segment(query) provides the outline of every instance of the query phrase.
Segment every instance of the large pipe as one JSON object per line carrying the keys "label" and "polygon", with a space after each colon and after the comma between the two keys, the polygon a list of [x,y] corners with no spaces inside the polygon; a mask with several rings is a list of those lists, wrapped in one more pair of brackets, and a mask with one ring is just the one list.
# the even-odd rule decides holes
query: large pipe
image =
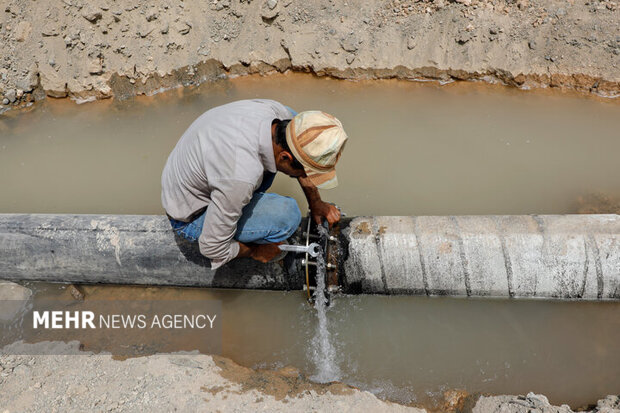
{"label": "large pipe", "polygon": [[620,299],[620,215],[528,215],[524,216],[432,216],[410,217],[359,217],[352,220],[343,232],[343,239],[348,241],[347,256],[344,263],[346,291],[392,294],[396,293],[462,296],[525,297],[599,299]]}
{"label": "large pipe", "polygon": [[[343,293],[360,293],[599,299],[620,299],[620,215],[535,215],[531,216],[366,217],[342,220],[339,238],[341,252],[338,275]],[[263,289],[301,289],[304,284],[298,261],[292,262],[290,254],[288,261],[264,265],[248,259],[236,260],[214,272],[195,246],[176,238],[164,216],[63,215],[0,214],[0,279],[85,283],[143,284]]]}
{"label": "large pipe", "polygon": [[289,277],[281,262],[265,265],[250,259],[238,259],[215,271],[211,270],[209,261],[200,254],[196,244],[191,244],[174,234],[166,217],[151,215],[92,215],[0,214],[0,279],[15,281],[31,280],[48,282],[134,284],[283,290],[303,288],[302,276]]}

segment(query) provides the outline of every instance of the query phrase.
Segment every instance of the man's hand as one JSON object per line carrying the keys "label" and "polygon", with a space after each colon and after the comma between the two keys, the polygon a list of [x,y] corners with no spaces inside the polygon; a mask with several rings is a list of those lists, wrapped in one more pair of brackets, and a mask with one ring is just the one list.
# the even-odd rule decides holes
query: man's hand
{"label": "man's hand", "polygon": [[267,263],[277,257],[282,251],[278,246],[283,243],[259,244],[247,244],[239,242],[240,249],[237,257],[248,257],[263,263]]}
{"label": "man's hand", "polygon": [[327,219],[330,228],[341,219],[341,215],[340,211],[335,205],[319,200],[314,202],[310,205],[311,215],[314,221],[318,225],[322,225],[322,218]]}
{"label": "man's hand", "polygon": [[331,204],[322,201],[318,190],[309,178],[305,177],[299,177],[298,180],[308,202],[311,212],[312,219],[317,225],[321,225],[322,218],[327,219],[330,228],[340,220],[341,214],[338,208]]}
{"label": "man's hand", "polygon": [[252,245],[251,250],[250,257],[253,259],[263,263],[266,263],[272,260],[282,253],[282,251],[278,246],[282,243],[273,243],[271,244],[258,244]]}

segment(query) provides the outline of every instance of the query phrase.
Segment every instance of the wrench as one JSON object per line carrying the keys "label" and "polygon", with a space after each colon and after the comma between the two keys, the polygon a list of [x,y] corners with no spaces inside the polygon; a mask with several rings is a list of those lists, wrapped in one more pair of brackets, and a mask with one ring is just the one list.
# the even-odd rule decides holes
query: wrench
{"label": "wrench", "polygon": [[287,244],[279,245],[280,250],[298,253],[308,253],[312,257],[317,257],[320,251],[320,245],[317,243],[311,243],[307,246],[299,245],[291,245]]}

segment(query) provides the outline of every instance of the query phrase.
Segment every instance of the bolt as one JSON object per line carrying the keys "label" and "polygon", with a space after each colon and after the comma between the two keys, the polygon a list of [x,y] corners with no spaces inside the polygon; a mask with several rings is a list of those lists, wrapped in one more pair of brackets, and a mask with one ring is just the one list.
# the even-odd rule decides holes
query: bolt
{"label": "bolt", "polygon": [[317,265],[316,262],[307,260],[305,258],[301,260],[303,266],[304,265],[315,266]]}

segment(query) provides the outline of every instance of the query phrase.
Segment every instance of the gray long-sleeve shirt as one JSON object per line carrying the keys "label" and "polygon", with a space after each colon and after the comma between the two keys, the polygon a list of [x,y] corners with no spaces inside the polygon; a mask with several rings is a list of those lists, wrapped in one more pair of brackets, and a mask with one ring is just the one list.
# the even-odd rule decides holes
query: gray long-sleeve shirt
{"label": "gray long-sleeve shirt", "polygon": [[162,204],[168,215],[177,220],[186,222],[198,211],[208,206],[203,229],[198,241],[201,253],[210,259],[212,268],[216,269],[237,256],[239,251],[239,243],[233,239],[243,207],[249,203],[255,190],[259,188],[265,171],[276,172],[272,143],[271,128],[273,119],[291,119],[291,114],[285,106],[273,100],[256,99],[238,101],[214,108],[204,113],[186,130],[168,158],[162,174]]}

